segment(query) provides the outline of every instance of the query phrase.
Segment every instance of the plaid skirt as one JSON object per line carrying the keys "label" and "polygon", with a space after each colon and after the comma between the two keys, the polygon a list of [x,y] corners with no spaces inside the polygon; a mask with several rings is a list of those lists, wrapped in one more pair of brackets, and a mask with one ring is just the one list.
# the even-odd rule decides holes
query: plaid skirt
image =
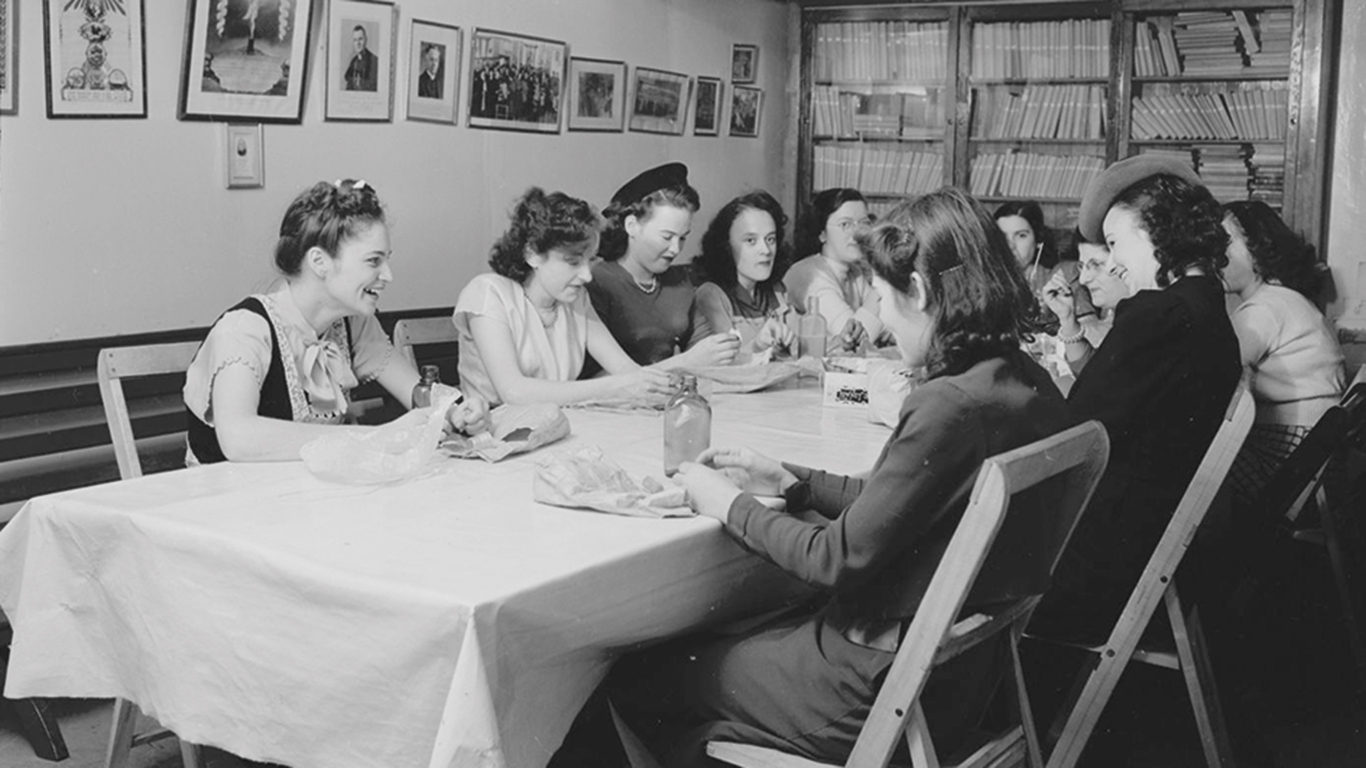
{"label": "plaid skirt", "polygon": [[1311,426],[1262,423],[1253,425],[1239,453],[1230,469],[1228,483],[1233,502],[1237,508],[1242,509],[1250,507],[1284,461],[1309,432]]}

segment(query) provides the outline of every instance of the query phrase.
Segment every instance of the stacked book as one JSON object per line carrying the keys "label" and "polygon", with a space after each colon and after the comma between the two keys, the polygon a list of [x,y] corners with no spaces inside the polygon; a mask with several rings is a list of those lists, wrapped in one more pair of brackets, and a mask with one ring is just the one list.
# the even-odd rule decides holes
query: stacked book
{"label": "stacked book", "polygon": [[1235,83],[1182,84],[1172,83],[1149,83],[1144,85],[1141,94],[1133,99],[1131,117],[1133,138],[1137,140],[1185,140],[1189,139],[1248,140],[1284,140],[1288,108],[1288,93],[1285,81],[1248,81]]}
{"label": "stacked book", "polygon": [[941,82],[945,79],[948,52],[947,25],[942,22],[922,23],[903,21],[883,22],[835,22],[816,25],[813,67],[815,79],[819,81],[893,81]]}
{"label": "stacked book", "polygon": [[1248,197],[1255,200],[1261,200],[1274,207],[1281,207],[1283,203],[1285,182],[1285,154],[1283,145],[1253,145],[1248,161],[1250,176]]}
{"label": "stacked book", "polygon": [[851,145],[822,145],[814,148],[813,188],[818,190],[834,187],[847,187],[859,189],[866,194],[881,195],[898,195],[926,193],[944,184],[942,152],[907,150],[895,146],[855,144]]}
{"label": "stacked book", "polygon": [[924,139],[943,138],[946,124],[941,88],[914,88],[890,92],[863,93],[846,91],[834,86],[815,86],[812,93],[813,133],[816,138],[911,138]]}
{"label": "stacked book", "polygon": [[1059,21],[991,23],[977,24],[973,29],[972,78],[977,79],[1071,78],[1104,77],[1108,75],[1109,43],[1109,22],[1105,20],[1072,19]]}
{"label": "stacked book", "polygon": [[1135,39],[1134,72],[1137,77],[1169,77],[1182,76],[1198,78],[1239,77],[1261,75],[1288,76],[1289,68],[1292,12],[1288,10],[1268,10],[1260,12],[1235,11],[1182,12],[1172,16],[1153,16],[1137,26]]}
{"label": "stacked book", "polygon": [[1197,171],[1213,196],[1220,201],[1244,200],[1248,197],[1250,178],[1250,170],[1246,160],[1247,151],[1241,146],[1209,146],[1196,148],[1195,153],[1198,159]]}
{"label": "stacked book", "polygon": [[1182,66],[1181,74],[1196,77],[1220,77],[1242,75],[1245,63],[1240,48],[1238,25],[1231,13],[1215,12],[1182,12],[1175,16],[1173,34],[1176,48],[1179,52]]}
{"label": "stacked book", "polygon": [[972,114],[972,137],[981,139],[1022,138],[1063,139],[1101,139],[1104,135],[1105,87],[1101,85],[1079,85],[1027,85],[1020,89],[1001,87],[983,88],[974,92],[976,98]]}
{"label": "stacked book", "polygon": [[1250,65],[1247,69],[1248,74],[1288,75],[1291,47],[1292,11],[1288,10],[1267,10],[1262,12],[1257,19],[1258,36],[1252,37],[1254,43],[1248,46],[1248,56]]}
{"label": "stacked book", "polygon": [[979,154],[971,160],[969,193],[979,196],[1025,197],[1042,200],[1079,199],[1090,180],[1104,168],[1104,157],[1084,155],[1054,155],[1023,152],[992,152]]}

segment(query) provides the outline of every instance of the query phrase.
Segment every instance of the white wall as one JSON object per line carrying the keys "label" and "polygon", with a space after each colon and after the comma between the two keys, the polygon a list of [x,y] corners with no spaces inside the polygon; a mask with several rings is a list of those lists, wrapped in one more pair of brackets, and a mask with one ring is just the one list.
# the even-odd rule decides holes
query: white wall
{"label": "white wall", "polygon": [[1366,330],[1366,2],[1345,2],[1343,8],[1341,54],[1335,102],[1336,118],[1330,164],[1331,180],[1326,256],[1335,278],[1339,299],[1330,310],[1330,314],[1340,315],[1339,322],[1342,326]]}
{"label": "white wall", "polygon": [[464,73],[468,72],[469,35],[478,26],[566,41],[572,55],[623,60],[630,64],[727,79],[731,42],[760,45],[759,84],[765,92],[760,138],[663,137],[640,133],[535,135],[467,128],[445,125],[406,121],[400,95],[393,124],[328,123],[323,120],[323,13],[316,14],[303,124],[265,126],[266,187],[258,190],[225,190],[222,181],[221,125],[175,120],[186,10],[185,0],[145,0],[149,114],[146,120],[47,120],[44,100],[42,18],[37,2],[24,2],[20,20],[19,113],[0,117],[0,346],[209,325],[221,310],[273,280],[270,256],[281,215],[293,196],[313,182],[351,176],[373,183],[389,210],[396,277],[382,310],[451,305],[467,279],[484,270],[488,246],[504,225],[509,202],[530,184],[560,189],[603,205],[620,184],[643,168],[673,159],[686,162],[703,201],[690,252],[715,208],[746,189],[765,186],[791,206],[794,168],[785,147],[789,6],[773,0],[401,0],[398,83],[406,82],[408,25],[412,17],[458,25],[466,31]]}

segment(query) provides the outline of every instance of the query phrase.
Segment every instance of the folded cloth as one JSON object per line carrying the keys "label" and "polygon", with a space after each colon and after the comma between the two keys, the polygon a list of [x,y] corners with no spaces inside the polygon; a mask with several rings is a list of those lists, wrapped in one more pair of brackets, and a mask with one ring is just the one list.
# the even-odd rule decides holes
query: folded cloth
{"label": "folded cloth", "polygon": [[680,487],[668,487],[648,475],[638,482],[617,464],[606,457],[596,445],[588,445],[555,453],[538,459],[534,478],[533,497],[537,502],[565,507],[590,509],[620,515],[643,517],[679,517],[693,514],[686,504],[684,490]]}

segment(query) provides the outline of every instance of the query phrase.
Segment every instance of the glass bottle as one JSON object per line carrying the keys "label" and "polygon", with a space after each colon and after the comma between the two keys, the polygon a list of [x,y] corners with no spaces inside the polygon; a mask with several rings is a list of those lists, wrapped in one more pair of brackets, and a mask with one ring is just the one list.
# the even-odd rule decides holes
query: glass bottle
{"label": "glass bottle", "polygon": [[710,446],[711,418],[711,407],[697,389],[697,378],[691,374],[681,374],[673,377],[675,391],[666,404],[664,414],[664,471],[666,476],[674,475],[682,462],[695,461],[699,454]]}
{"label": "glass bottle", "polygon": [[799,317],[798,322],[799,352],[801,356],[813,356],[821,359],[826,356],[827,333],[826,322],[819,309],[819,298],[814,296],[809,299],[807,311]]}
{"label": "glass bottle", "polygon": [[440,375],[438,366],[432,365],[424,365],[420,367],[421,379],[414,387],[412,393],[412,408],[429,407],[432,403],[432,396],[434,385],[440,383]]}

